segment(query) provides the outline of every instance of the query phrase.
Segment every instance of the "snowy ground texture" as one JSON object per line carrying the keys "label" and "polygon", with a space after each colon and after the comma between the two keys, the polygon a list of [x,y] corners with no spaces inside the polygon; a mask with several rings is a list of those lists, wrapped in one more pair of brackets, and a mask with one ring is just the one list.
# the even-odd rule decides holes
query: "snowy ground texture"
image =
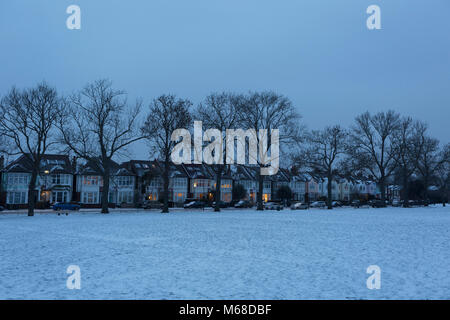
{"label": "snowy ground texture", "polygon": [[[34,217],[16,214],[0,214],[0,299],[7,299],[437,299],[450,299],[450,207],[429,208],[341,209],[332,210],[284,211],[224,210],[220,213],[178,210],[166,215],[155,212],[115,212],[108,215],[81,212],[63,216],[52,214],[38,214]],[[73,263],[81,267],[81,290],[69,290],[66,286],[66,268]],[[368,265],[378,265],[381,269],[381,290],[369,290],[366,286]]]}

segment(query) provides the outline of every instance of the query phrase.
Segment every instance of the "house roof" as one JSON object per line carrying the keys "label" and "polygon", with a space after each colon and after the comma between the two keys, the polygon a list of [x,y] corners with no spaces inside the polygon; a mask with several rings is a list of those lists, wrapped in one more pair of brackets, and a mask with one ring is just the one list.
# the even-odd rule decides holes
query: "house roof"
{"label": "house roof", "polygon": [[121,165],[129,170],[129,171],[138,176],[141,177],[150,172],[152,172],[156,175],[160,175],[160,168],[156,160],[131,160],[121,164]]}
{"label": "house roof", "polygon": [[247,166],[241,165],[237,164],[239,165],[231,165],[230,167],[231,175],[233,179],[238,181],[247,180],[253,180],[256,178],[252,175],[254,174]]}
{"label": "house roof", "polygon": [[[68,155],[63,155],[47,154],[42,156],[39,172],[43,173],[47,171],[51,174],[73,174],[75,170],[74,169]],[[31,173],[33,166],[30,156],[30,154],[25,154],[10,163],[5,169],[6,172],[14,172]]]}
{"label": "house roof", "polygon": [[184,164],[182,165],[188,177],[192,179],[214,179],[214,176],[211,170],[210,170],[203,164]]}
{"label": "house roof", "polygon": [[[184,168],[183,169],[183,165],[178,165],[172,162],[170,162],[169,165],[169,178],[187,178],[187,174]],[[161,173],[164,171],[164,166],[165,168],[164,162],[157,160],[156,162],[158,166]]]}
{"label": "house roof", "polygon": [[[82,175],[102,175],[104,169],[100,161],[89,160],[85,164],[81,166],[77,173],[77,174]],[[135,175],[132,171],[128,169],[126,165],[122,164],[119,165],[116,161],[110,160],[110,174],[113,176],[133,176]]]}

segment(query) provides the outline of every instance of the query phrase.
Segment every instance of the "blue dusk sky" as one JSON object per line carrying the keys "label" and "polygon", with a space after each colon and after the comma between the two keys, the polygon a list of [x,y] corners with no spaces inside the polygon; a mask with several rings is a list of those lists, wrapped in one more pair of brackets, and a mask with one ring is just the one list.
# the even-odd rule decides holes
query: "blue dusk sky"
{"label": "blue dusk sky", "polygon": [[[355,116],[367,110],[374,112],[391,109],[429,123],[431,134],[445,143],[450,142],[450,1],[446,0],[327,0],[270,0],[145,0],[140,1],[98,0],[0,0],[0,95],[4,94],[13,86],[28,87],[44,80],[65,94],[78,90],[88,82],[101,78],[110,78],[116,88],[125,89],[132,99],[142,97],[146,106],[157,94],[170,93],[190,99],[196,104],[211,92],[224,91],[247,92],[251,90],[273,90],[289,97],[303,117],[302,121],[311,129],[335,124],[350,125]],[[81,30],[69,30],[66,26],[66,8],[73,4],[81,7]],[[367,7],[374,4],[381,8],[381,30],[370,30],[366,27]],[[148,150],[137,145],[131,149],[133,158],[148,159]]]}

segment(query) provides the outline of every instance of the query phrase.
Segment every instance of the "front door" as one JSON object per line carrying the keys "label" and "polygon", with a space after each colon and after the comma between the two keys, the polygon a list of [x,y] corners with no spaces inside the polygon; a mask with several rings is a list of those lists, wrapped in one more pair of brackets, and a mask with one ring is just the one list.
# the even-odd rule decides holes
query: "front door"
{"label": "front door", "polygon": [[54,203],[59,202],[57,203],[67,202],[67,191],[53,191],[52,194],[52,202]]}

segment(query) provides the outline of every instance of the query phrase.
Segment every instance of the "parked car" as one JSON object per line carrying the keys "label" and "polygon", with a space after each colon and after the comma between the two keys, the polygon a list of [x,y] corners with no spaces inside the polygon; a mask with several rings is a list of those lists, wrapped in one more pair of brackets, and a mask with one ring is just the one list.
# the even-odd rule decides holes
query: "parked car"
{"label": "parked car", "polygon": [[392,206],[397,207],[401,206],[402,204],[400,200],[396,199],[395,198],[392,202]]}
{"label": "parked car", "polygon": [[143,207],[145,209],[161,209],[163,204],[158,201],[152,201],[146,200],[145,202],[144,200]]}
{"label": "parked car", "polygon": [[283,209],[283,206],[281,204],[273,202],[268,202],[264,203],[264,209],[267,210],[276,210],[278,211]]}
{"label": "parked car", "polygon": [[205,207],[205,203],[201,201],[192,201],[190,202],[183,205],[185,206],[182,206],[186,209],[197,208],[203,208]]}
{"label": "parked car", "polygon": [[241,200],[237,202],[234,206],[236,208],[251,208],[253,207],[253,203],[247,200]]}
{"label": "parked car", "polygon": [[361,204],[360,200],[354,200],[349,204],[353,207],[359,208],[361,205]]}
{"label": "parked car", "polygon": [[296,203],[291,206],[291,210],[305,210],[309,208],[308,204],[299,202],[297,203]]}
{"label": "parked car", "polygon": [[[219,207],[221,208],[225,208],[229,207],[229,204],[223,201],[219,201]],[[216,204],[215,200],[212,204],[212,207],[215,208]]]}
{"label": "parked car", "polygon": [[339,201],[332,201],[332,207],[342,207],[342,203]]}
{"label": "parked car", "polygon": [[325,201],[317,201],[313,202],[310,206],[313,208],[325,208],[326,206],[326,205]]}
{"label": "parked car", "polygon": [[5,208],[4,207],[0,205],[0,211],[3,211]]}
{"label": "parked car", "polygon": [[381,208],[386,206],[384,202],[381,200],[370,200],[368,204],[372,207],[375,208]]}
{"label": "parked car", "polygon": [[53,204],[52,208],[54,211],[69,210],[73,211],[77,211],[80,209],[80,205],[79,204],[71,203],[56,203],[54,204]]}

